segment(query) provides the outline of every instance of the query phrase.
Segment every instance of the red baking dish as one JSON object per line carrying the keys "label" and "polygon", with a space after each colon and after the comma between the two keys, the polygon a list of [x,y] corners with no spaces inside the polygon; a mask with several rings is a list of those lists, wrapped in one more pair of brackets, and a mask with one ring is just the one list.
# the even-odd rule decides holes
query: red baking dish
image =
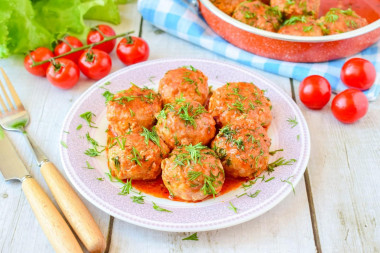
{"label": "red baking dish", "polygon": [[286,61],[295,62],[321,62],[328,61],[345,57],[355,54],[370,46],[380,39],[380,0],[321,0],[320,14],[326,13],[329,8],[334,7],[346,8],[350,7],[363,17],[367,19],[370,24],[366,26],[353,31],[335,35],[312,37],[294,36],[270,32],[252,27],[236,20],[221,11],[208,0],[199,0],[200,11],[203,16],[210,27],[218,34],[233,45],[260,56]]}

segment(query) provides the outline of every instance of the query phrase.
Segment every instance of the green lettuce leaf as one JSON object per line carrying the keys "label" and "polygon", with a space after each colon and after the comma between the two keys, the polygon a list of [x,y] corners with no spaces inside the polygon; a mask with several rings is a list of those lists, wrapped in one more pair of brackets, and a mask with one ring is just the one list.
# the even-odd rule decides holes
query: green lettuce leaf
{"label": "green lettuce leaf", "polygon": [[[88,19],[97,20],[109,22],[113,24],[120,24],[120,17],[118,8],[114,0],[104,0],[104,4],[95,6],[89,9],[87,13],[84,16],[85,19]],[[82,2],[86,3],[92,0],[82,0]]]}

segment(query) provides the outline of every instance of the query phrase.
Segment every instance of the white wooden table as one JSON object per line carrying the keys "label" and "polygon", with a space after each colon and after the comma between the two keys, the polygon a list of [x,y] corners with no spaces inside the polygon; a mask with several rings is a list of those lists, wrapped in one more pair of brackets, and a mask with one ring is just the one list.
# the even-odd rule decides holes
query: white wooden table
{"label": "white wooden table", "polygon": [[[380,99],[372,103],[365,118],[352,125],[343,125],[336,120],[331,113],[329,105],[321,111],[312,111],[305,108],[298,100],[298,82],[266,73],[257,71],[277,84],[295,100],[303,112],[309,125],[311,136],[311,157],[303,180],[297,185],[295,195],[291,194],[273,209],[261,216],[246,223],[225,229],[198,233],[199,241],[181,241],[189,233],[171,233],[155,231],[132,225],[109,216],[82,198],[100,226],[107,240],[107,252],[309,252],[380,252],[380,192],[379,188],[380,174]],[[24,70],[22,56],[15,56],[0,62],[14,84],[21,99],[32,116],[28,131],[63,173],[58,151],[59,137],[64,117],[75,100],[94,83],[82,76],[80,82],[75,88],[66,91],[55,88],[45,79],[33,76]],[[15,182],[4,182],[0,175],[0,253],[15,252],[52,252],[53,250],[38,224],[19,184]],[[118,32],[133,30],[147,40],[151,50],[150,59],[170,57],[193,57],[229,61],[210,52],[162,32],[143,20],[137,11],[136,4],[120,6],[122,17],[122,24],[113,28]],[[45,190],[52,197],[22,138],[16,134],[9,134],[30,171]],[[113,52],[113,72],[124,67]]]}

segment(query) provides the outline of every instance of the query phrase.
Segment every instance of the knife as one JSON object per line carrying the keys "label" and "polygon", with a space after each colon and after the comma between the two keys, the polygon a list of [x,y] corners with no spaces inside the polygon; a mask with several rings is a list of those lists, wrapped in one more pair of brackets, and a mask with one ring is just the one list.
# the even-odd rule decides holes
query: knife
{"label": "knife", "polygon": [[11,180],[17,180],[21,182],[24,193],[39,223],[48,239],[56,252],[65,253],[83,252],[77,240],[67,224],[57,209],[44,191],[34,178],[29,174],[10,141],[5,133],[0,136],[0,171],[6,181]]}

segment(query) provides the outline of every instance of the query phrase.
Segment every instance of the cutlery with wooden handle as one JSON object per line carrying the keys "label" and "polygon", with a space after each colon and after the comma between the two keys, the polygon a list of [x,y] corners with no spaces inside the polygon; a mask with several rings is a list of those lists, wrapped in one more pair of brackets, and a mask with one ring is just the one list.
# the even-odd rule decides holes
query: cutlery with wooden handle
{"label": "cutlery with wooden handle", "polygon": [[11,180],[17,180],[22,182],[22,188],[42,229],[56,252],[63,253],[71,252],[72,253],[83,252],[77,240],[67,224],[57,209],[44,191],[34,178],[32,178],[6,135],[2,135],[0,138],[0,170],[6,181]]}
{"label": "cutlery with wooden handle", "polygon": [[23,106],[12,84],[2,68],[0,69],[8,88],[10,96],[12,97],[14,102],[9,98],[8,93],[0,80],[0,85],[5,101],[0,95],[0,108],[2,107],[5,113],[0,112],[0,124],[5,130],[22,132],[25,137],[30,148],[38,164],[41,168],[41,172],[49,187],[61,210],[75,232],[89,252],[94,253],[103,252],[106,246],[105,239],[98,226],[94,220],[91,214],[78,196],[58,170],[48,159],[33,141],[25,130],[25,126],[29,123],[29,115]]}

